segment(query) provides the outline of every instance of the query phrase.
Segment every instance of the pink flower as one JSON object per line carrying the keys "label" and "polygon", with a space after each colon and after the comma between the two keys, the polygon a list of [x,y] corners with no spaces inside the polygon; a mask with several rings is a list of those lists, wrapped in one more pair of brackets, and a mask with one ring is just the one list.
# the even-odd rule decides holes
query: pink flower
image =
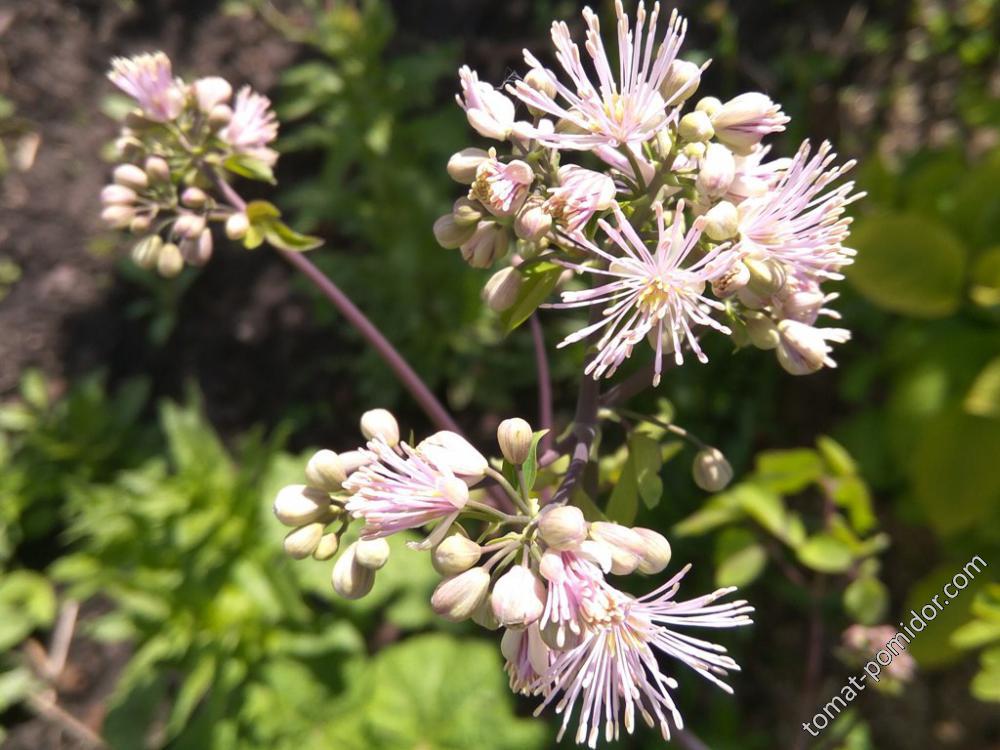
{"label": "pink flower", "polygon": [[746,154],[768,134],[783,131],[785,125],[790,119],[781,110],[780,105],[776,104],[766,95],[758,92],[752,92],[740,95],[725,103],[711,118],[717,140],[741,154]]}
{"label": "pink flower", "polygon": [[273,164],[278,155],[266,146],[278,136],[278,123],[270,101],[267,97],[255,92],[248,86],[244,86],[236,95],[231,119],[227,126],[220,133],[222,139],[232,146],[235,151],[257,157],[269,164]]}
{"label": "pink flower", "polygon": [[735,176],[724,198],[737,205],[748,198],[761,196],[778,183],[782,175],[792,163],[791,159],[781,158],[764,163],[763,159],[770,150],[770,146],[756,146],[749,154],[736,156],[736,171]]}
{"label": "pink flower", "polygon": [[[548,639],[554,648],[562,649],[579,643],[583,635],[584,618],[581,611],[586,603],[596,599],[604,581],[602,569],[597,561],[586,555],[586,545],[596,546],[596,542],[583,542],[583,550],[559,551],[549,549],[542,556],[539,571],[548,584],[545,605],[539,624],[542,630],[553,633]],[[608,556],[606,569],[610,569],[610,556]]]}
{"label": "pink flower", "polygon": [[614,205],[617,190],[612,179],[607,175],[570,164],[562,166],[558,171],[559,185],[549,190],[550,195],[543,207],[568,234],[575,234],[586,224],[595,213],[609,209]]}
{"label": "pink flower", "polygon": [[521,207],[527,198],[534,176],[532,169],[526,162],[518,160],[505,164],[496,159],[495,152],[491,152],[490,158],[483,160],[476,169],[476,177],[469,190],[469,198],[480,201],[493,215],[505,217],[514,215]]}
{"label": "pink flower", "polygon": [[482,136],[496,140],[506,140],[514,124],[515,110],[513,102],[506,96],[487,83],[479,81],[478,75],[467,66],[463,66],[459,72],[462,94],[456,96],[456,100],[465,112],[470,125]]}
{"label": "pink flower", "polygon": [[548,669],[552,660],[550,651],[542,639],[537,624],[532,624],[526,628],[506,630],[501,640],[501,651],[505,658],[505,670],[509,676],[510,689],[515,693],[527,695],[534,695],[544,690],[540,684],[543,675]]}
{"label": "pink flower", "polygon": [[785,264],[787,273],[813,279],[841,279],[840,268],[852,262],[855,251],[842,245],[849,233],[850,218],[844,215],[846,206],[864,195],[859,193],[852,195],[853,181],[830,189],[832,183],[854,166],[853,160],[842,166],[830,167],[836,156],[825,141],[810,159],[810,144],[806,141],[773,187],[762,195],[746,199],[739,207],[739,242],[735,249],[745,256],[762,260],[772,259]]}
{"label": "pink flower", "polygon": [[648,140],[665,124],[672,113],[671,103],[682,101],[682,94],[698,82],[696,78],[665,101],[659,90],[668,75],[686,32],[686,22],[673,11],[664,38],[657,44],[658,3],[654,4],[645,36],[646,14],[644,2],[638,4],[634,31],[620,1],[616,1],[618,56],[613,64],[601,40],[599,19],[588,7],[582,12],[587,26],[586,50],[592,62],[597,85],[583,65],[579,47],[573,42],[568,26],[563,22],[553,23],[551,35],[558,61],[570,79],[570,85],[563,84],[528,51],[523,52],[526,63],[555,88],[556,97],[520,81],[507,88],[528,106],[569,123],[568,132],[535,131],[532,136],[547,146],[564,149],[588,150],[601,145],[640,144]]}
{"label": "pink flower", "polygon": [[428,549],[443,538],[468,501],[469,495],[466,483],[455,476],[449,467],[425,454],[419,454],[404,442],[399,443],[399,453],[382,440],[376,438],[368,442],[366,453],[371,462],[354,472],[342,485],[352,494],[344,508],[355,517],[364,519],[363,539],[385,537],[403,530],[418,528],[435,521],[441,521],[429,538],[417,546]]}
{"label": "pink flower", "polygon": [[588,599],[584,607],[586,632],[584,640],[575,648],[556,654],[548,670],[539,677],[534,687],[544,692],[545,698],[535,715],[556,701],[556,712],[565,715],[557,740],[561,739],[579,702],[577,741],[595,748],[602,729],[606,741],[619,738],[622,724],[629,735],[634,731],[636,711],[650,727],[658,726],[665,740],[670,738],[669,714],[676,727],[683,728],[683,720],[668,691],[677,687],[677,681],[664,674],[655,657],[658,652],[677,659],[730,694],[733,689],[720,678],[740,668],[719,645],[680,632],[685,627],[725,628],[749,625],[752,609],[744,600],[719,605],[714,602],[736,590],[730,587],[692,600],[677,602],[673,598],[689,565],[663,586],[636,600],[604,583],[596,597]]}
{"label": "pink flower", "polygon": [[665,345],[672,351],[677,364],[683,364],[682,350],[686,341],[701,362],[708,361],[693,332],[693,326],[704,325],[729,335],[731,330],[712,318],[709,309],[723,310],[722,303],[703,296],[706,285],[729,266],[727,245],[718,245],[687,266],[682,266],[700,239],[704,219],[698,218],[686,235],[682,230],[683,202],[679,202],[671,228],[665,227],[661,204],[655,204],[659,237],[656,248],[651,252],[618,207],[614,206],[617,230],[602,220],[599,225],[623,256],[618,256],[581,237],[577,242],[609,265],[606,269],[567,263],[563,264],[576,271],[606,277],[606,282],[587,290],[563,292],[562,301],[552,307],[569,308],[605,306],[601,319],[568,336],[559,346],[565,346],[587,338],[598,331],[604,331],[597,343],[599,351],[584,371],[596,379],[613,374],[624,360],[630,356],[635,345],[650,335],[655,350],[654,385],[659,382]]}
{"label": "pink flower", "polygon": [[160,122],[171,121],[179,115],[184,106],[185,94],[183,88],[173,76],[171,62],[163,52],[136,55],[131,58],[113,58],[108,76],[111,82],[135,100],[149,119]]}

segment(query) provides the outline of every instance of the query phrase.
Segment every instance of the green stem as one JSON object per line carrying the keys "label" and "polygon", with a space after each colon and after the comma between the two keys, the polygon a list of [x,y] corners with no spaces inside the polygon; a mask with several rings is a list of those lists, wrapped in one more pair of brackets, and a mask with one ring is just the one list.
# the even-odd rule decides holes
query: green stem
{"label": "green stem", "polygon": [[526,498],[528,493],[520,494],[501,473],[491,467],[487,467],[486,471],[486,475],[494,479],[518,507],[526,513],[530,513],[530,509]]}

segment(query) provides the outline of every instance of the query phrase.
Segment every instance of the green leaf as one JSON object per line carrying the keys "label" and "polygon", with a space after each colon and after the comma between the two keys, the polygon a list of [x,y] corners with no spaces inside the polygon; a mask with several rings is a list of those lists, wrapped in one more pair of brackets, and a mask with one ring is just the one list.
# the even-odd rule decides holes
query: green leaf
{"label": "green leaf", "polygon": [[205,654],[199,660],[195,667],[185,678],[172,708],[166,729],[168,739],[175,738],[184,728],[192,713],[214,682],[216,671],[216,660],[209,654]]}
{"label": "green leaf", "polygon": [[323,239],[299,233],[277,219],[273,219],[263,224],[263,231],[267,242],[276,248],[290,252],[305,252],[317,248],[323,244]]}
{"label": "green leaf", "polygon": [[526,321],[547,298],[555,287],[564,269],[560,266],[546,262],[531,266],[522,272],[523,282],[514,304],[507,310],[500,314],[500,320],[505,332],[509,333]]}
{"label": "green leaf", "polygon": [[875,528],[877,520],[872,507],[871,496],[867,486],[861,478],[856,476],[847,476],[835,481],[832,493],[832,498],[837,505],[847,511],[853,529],[861,535]]}
{"label": "green leaf", "polygon": [[0,712],[4,712],[10,707],[22,701],[35,691],[43,687],[42,683],[34,677],[29,669],[25,667],[19,667],[12,670],[0,673]]}
{"label": "green leaf", "polygon": [[972,416],[957,409],[937,416],[926,425],[911,458],[910,469],[916,499],[935,530],[944,535],[950,535],[996,517],[1000,504],[1000,473],[997,469],[997,458],[1000,454],[1000,421]]}
{"label": "green leaf", "polygon": [[[537,453],[539,442],[550,430],[538,430],[533,433],[528,455],[522,467],[524,473],[527,490],[530,493],[534,486],[538,475],[538,460]],[[514,485],[516,488],[517,484],[515,481]]]}
{"label": "green leaf", "polygon": [[973,695],[979,700],[986,702],[1000,702],[1000,646],[986,651],[981,655],[981,670],[973,679],[970,688]]}
{"label": "green leaf", "polygon": [[699,509],[673,527],[673,533],[681,537],[702,535],[719,527],[735,521],[743,516],[739,495],[731,490],[713,496]]}
{"label": "green leaf", "polygon": [[847,276],[857,289],[874,304],[890,311],[921,318],[935,318],[950,315],[957,309],[962,297],[967,253],[961,241],[943,225],[917,214],[883,214],[868,217],[852,231],[853,246],[859,251],[854,263],[848,268]]}
{"label": "green leaf", "polygon": [[647,508],[653,509],[659,504],[663,491],[663,484],[660,474],[663,462],[660,445],[657,440],[639,432],[633,432],[629,439],[629,454],[632,460],[632,467],[635,472],[639,494]]}
{"label": "green leaf", "polygon": [[720,534],[716,542],[715,556],[716,568],[715,575],[716,585],[720,587],[736,586],[741,587],[748,585],[762,573],[767,563],[766,551],[753,534],[745,529],[734,528],[726,530]]}
{"label": "green leaf", "polygon": [[267,201],[259,200],[255,200],[248,203],[244,211],[250,223],[254,225],[260,225],[271,219],[276,219],[281,217],[281,212],[275,205]]}
{"label": "green leaf", "polygon": [[972,282],[969,294],[974,303],[983,307],[992,307],[1000,305],[1000,246],[986,249],[977,257],[971,273]]}
{"label": "green leaf", "polygon": [[1000,356],[990,361],[979,374],[967,394],[964,403],[964,408],[966,412],[974,416],[993,418],[1000,418]]}
{"label": "green leaf", "polygon": [[844,605],[847,611],[854,621],[862,625],[873,626],[882,622],[889,604],[889,592],[883,583],[873,576],[862,576],[850,583],[844,592]]}
{"label": "green leaf", "polygon": [[630,453],[624,465],[620,476],[611,493],[605,512],[608,518],[623,525],[629,526],[633,523],[638,512],[638,495],[639,491],[633,457]]}
{"label": "green leaf", "polygon": [[836,476],[853,476],[857,474],[857,464],[845,447],[829,436],[823,435],[817,438],[816,445],[818,450],[830,471]]}
{"label": "green leaf", "polygon": [[[935,668],[953,662],[964,653],[952,641],[953,633],[970,620],[970,612],[977,594],[988,581],[980,576],[971,580],[967,588],[957,597],[945,603],[947,597],[943,593],[944,585],[950,583],[963,562],[953,561],[941,565],[916,583],[907,594],[900,620],[909,625],[915,610],[919,615],[924,607],[935,612],[932,618],[922,618],[926,625],[910,645],[910,652],[922,667]],[[933,604],[936,597],[941,608]]]}
{"label": "green leaf", "polygon": [[272,168],[264,161],[245,154],[235,154],[228,157],[223,163],[225,169],[244,178],[276,184]]}
{"label": "green leaf", "polygon": [[815,450],[803,448],[790,450],[766,451],[759,453],[756,460],[755,480],[769,489],[781,494],[791,494],[801,491],[824,475],[824,464],[819,454]]}
{"label": "green leaf", "polygon": [[47,385],[43,374],[37,370],[32,369],[25,372],[20,383],[20,389],[22,397],[28,405],[40,411],[47,409],[49,402]]}
{"label": "green leaf", "polygon": [[812,569],[824,573],[841,573],[846,571],[851,567],[854,557],[850,547],[841,541],[827,534],[821,533],[807,539],[796,551],[801,562]]}

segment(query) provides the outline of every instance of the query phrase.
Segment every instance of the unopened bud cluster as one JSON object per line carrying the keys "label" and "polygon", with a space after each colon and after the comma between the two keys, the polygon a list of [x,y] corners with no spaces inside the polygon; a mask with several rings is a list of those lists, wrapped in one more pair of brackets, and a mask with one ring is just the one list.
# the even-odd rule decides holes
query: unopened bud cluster
{"label": "unopened bud cluster", "polygon": [[101,191],[102,219],[111,228],[127,232],[138,238],[132,248],[133,261],[166,277],[177,276],[186,265],[201,266],[208,262],[213,252],[212,223],[223,222],[229,239],[241,239],[249,229],[248,217],[218,194],[217,176],[223,168],[241,171],[270,170],[278,155],[269,145],[277,137],[277,121],[267,98],[245,87],[235,94],[229,82],[219,77],[202,78],[188,83],[174,76],[170,60],[161,52],[113,60],[109,80],[133,100],[135,107],[127,116],[114,147],[119,164],[114,169],[112,182]]}

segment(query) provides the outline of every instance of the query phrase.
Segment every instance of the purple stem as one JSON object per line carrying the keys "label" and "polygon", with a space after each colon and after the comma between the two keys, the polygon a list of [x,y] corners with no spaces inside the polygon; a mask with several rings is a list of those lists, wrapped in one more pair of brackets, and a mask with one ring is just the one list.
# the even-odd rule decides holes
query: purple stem
{"label": "purple stem", "polygon": [[[275,249],[287,262],[305,275],[376,351],[430,419],[440,429],[449,430],[461,434],[461,430],[451,416],[418,375],[399,352],[366,316],[320,269],[301,253],[289,252]],[[246,203],[224,179],[217,177],[216,181],[220,189],[233,206],[242,211],[246,209]]]}
{"label": "purple stem", "polygon": [[540,447],[543,453],[551,447],[553,436],[551,431],[553,427],[552,383],[542,326],[537,312],[530,317],[530,324],[534,348],[538,386],[538,399],[540,428],[550,431],[540,440]]}

